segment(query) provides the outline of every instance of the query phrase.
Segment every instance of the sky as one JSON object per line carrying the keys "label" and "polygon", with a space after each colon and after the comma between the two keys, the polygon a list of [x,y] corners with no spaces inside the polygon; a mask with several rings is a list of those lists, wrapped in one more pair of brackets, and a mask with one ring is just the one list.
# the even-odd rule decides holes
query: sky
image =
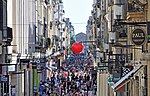
{"label": "sky", "polygon": [[87,22],[89,18],[90,15],[91,17],[91,12],[92,8],[93,0],[63,0],[64,8],[65,12],[65,16],[66,18],[70,18],[70,20],[72,24],[73,25],[75,30],[75,34],[77,34],[81,32],[86,33],[86,28]]}

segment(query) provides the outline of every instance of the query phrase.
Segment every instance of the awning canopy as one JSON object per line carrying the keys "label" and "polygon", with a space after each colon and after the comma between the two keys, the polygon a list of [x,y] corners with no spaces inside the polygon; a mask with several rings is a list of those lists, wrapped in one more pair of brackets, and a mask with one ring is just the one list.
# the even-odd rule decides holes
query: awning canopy
{"label": "awning canopy", "polygon": [[135,74],[143,65],[139,65],[141,66],[137,66],[127,74],[118,81],[113,85],[111,86],[114,90],[115,89],[119,86],[126,80],[131,76],[133,75],[131,74]]}

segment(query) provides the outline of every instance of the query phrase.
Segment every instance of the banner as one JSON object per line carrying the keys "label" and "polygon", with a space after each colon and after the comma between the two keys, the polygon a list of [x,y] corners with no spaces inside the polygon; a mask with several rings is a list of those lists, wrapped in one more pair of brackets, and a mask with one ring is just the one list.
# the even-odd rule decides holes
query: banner
{"label": "banner", "polygon": [[39,86],[38,80],[38,76],[37,69],[33,69],[33,92],[38,92],[38,84]]}

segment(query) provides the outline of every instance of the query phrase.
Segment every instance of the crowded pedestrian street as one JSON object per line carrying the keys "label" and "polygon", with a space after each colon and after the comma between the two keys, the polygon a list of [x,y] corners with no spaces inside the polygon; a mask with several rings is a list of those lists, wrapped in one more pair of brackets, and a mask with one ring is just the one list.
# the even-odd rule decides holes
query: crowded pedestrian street
{"label": "crowded pedestrian street", "polygon": [[0,96],[150,96],[150,0],[0,0]]}
{"label": "crowded pedestrian street", "polygon": [[39,92],[37,94],[41,95],[44,94],[47,96],[96,96],[97,86],[96,74],[94,73],[92,73],[93,67],[94,68],[92,64],[93,64],[91,59],[89,58],[85,58],[85,56],[83,56],[81,57],[80,55],[72,54],[74,56],[70,56],[59,69],[53,69],[50,78],[46,79],[46,81],[40,81],[39,86]]}

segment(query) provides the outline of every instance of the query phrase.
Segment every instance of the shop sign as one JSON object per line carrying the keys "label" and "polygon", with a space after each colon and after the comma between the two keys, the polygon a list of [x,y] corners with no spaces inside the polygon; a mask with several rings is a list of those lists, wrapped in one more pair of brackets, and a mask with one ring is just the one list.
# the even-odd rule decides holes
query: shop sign
{"label": "shop sign", "polygon": [[147,22],[147,42],[150,43],[150,22]]}
{"label": "shop sign", "polygon": [[143,30],[139,28],[137,29],[136,29],[132,32],[131,39],[132,37],[132,42],[136,45],[141,46],[139,45],[143,45],[146,39],[146,35],[144,31],[145,30]]}
{"label": "shop sign", "polygon": [[108,77],[107,80],[108,83],[112,83],[113,82],[113,78],[112,77]]}

